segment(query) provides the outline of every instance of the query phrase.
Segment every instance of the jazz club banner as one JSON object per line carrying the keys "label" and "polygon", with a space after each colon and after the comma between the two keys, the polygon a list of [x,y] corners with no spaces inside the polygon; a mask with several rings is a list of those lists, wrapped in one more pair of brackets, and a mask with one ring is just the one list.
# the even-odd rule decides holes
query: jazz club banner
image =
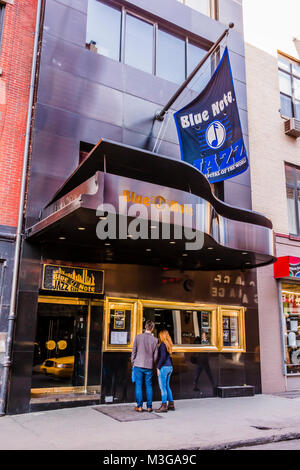
{"label": "jazz club banner", "polygon": [[245,171],[248,167],[248,160],[243,138],[231,71],[227,46],[221,60],[215,72],[207,85],[196,99],[174,114],[180,145],[182,159],[199,169],[207,178],[210,183],[222,181],[233,177]]}

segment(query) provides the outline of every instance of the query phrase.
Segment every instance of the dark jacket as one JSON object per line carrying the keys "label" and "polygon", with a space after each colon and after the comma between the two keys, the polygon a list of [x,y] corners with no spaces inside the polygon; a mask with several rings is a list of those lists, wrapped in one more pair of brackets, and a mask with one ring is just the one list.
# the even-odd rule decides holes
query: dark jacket
{"label": "dark jacket", "polygon": [[161,369],[161,367],[166,366],[172,366],[172,360],[164,342],[162,342],[159,347],[158,350],[158,355],[159,359],[158,360],[157,369]]}
{"label": "dark jacket", "polygon": [[150,333],[144,333],[136,336],[134,342],[132,351],[131,360],[133,366],[150,369],[153,369],[154,364],[157,360],[158,354],[158,340]]}

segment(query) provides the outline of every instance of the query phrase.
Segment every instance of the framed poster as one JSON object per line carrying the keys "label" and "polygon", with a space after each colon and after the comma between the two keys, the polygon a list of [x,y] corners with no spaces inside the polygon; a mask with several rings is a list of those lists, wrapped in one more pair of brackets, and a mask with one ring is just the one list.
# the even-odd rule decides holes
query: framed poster
{"label": "framed poster", "polygon": [[115,310],[114,317],[114,329],[119,329],[123,330],[125,329],[126,317],[126,311],[124,310]]}

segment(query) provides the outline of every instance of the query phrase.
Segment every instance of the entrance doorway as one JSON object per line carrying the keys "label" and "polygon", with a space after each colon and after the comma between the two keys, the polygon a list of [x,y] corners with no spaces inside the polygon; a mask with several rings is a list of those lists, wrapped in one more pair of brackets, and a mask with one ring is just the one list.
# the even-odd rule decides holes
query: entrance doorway
{"label": "entrance doorway", "polygon": [[66,400],[71,398],[78,399],[78,395],[87,396],[100,394],[101,369],[102,342],[103,302],[85,299],[39,296],[37,323],[32,372],[31,401],[35,402],[37,398],[44,401],[49,401],[52,397],[64,395]]}

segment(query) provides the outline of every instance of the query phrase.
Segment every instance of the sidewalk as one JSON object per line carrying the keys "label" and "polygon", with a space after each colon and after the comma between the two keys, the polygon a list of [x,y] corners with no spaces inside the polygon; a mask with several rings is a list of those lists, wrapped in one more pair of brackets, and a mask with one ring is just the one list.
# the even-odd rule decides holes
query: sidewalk
{"label": "sidewalk", "polygon": [[[96,410],[92,406],[0,417],[0,450],[41,450],[135,450],[139,449],[152,450],[187,450],[226,449],[252,443],[270,442],[290,438],[300,438],[300,396],[292,399],[280,396],[264,395],[257,395],[253,397],[233,398],[214,398],[176,401],[176,411],[160,414],[161,418],[129,422],[120,422]],[[100,405],[104,408],[108,405]],[[154,408],[160,404],[156,403]]]}

